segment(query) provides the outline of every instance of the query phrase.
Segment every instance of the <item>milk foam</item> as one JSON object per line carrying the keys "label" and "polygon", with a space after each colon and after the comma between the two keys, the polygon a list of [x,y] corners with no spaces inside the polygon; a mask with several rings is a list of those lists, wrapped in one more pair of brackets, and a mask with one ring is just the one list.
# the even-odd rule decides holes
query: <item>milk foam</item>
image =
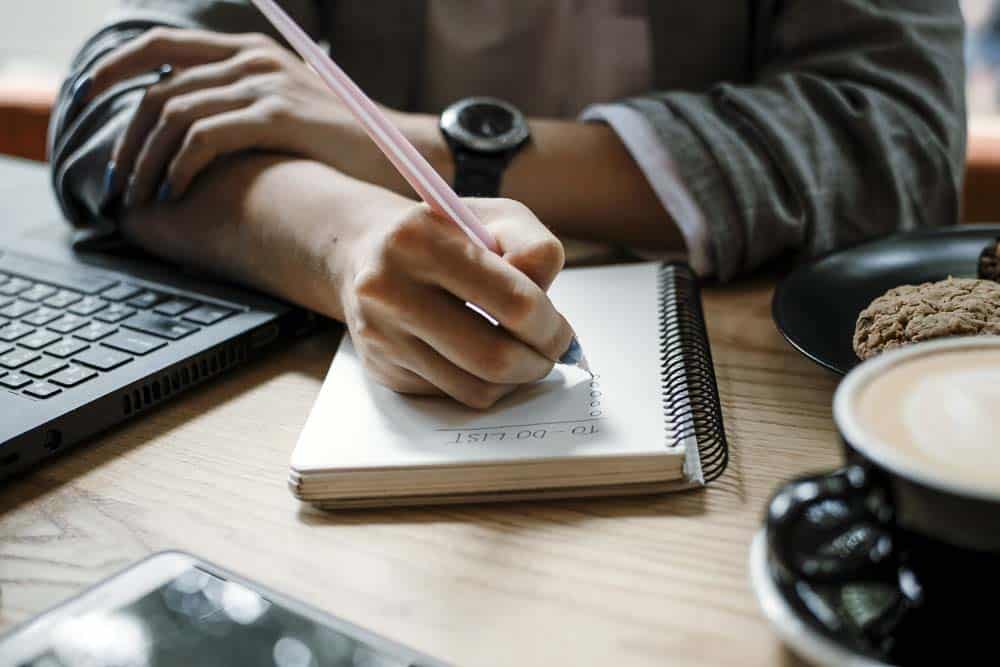
{"label": "milk foam", "polygon": [[930,459],[945,464],[951,457],[964,457],[981,465],[990,466],[1000,469],[1000,447],[997,443],[1000,438],[1000,370],[974,369],[937,374],[920,380],[904,398],[902,406],[902,422],[911,443]]}
{"label": "milk foam", "polygon": [[862,449],[892,450],[892,459],[909,461],[909,467],[922,470],[926,476],[959,486],[970,486],[994,492],[1000,491],[1000,346],[966,349],[958,348],[909,357],[877,374],[856,392],[852,401],[857,419],[870,442],[854,443]]}

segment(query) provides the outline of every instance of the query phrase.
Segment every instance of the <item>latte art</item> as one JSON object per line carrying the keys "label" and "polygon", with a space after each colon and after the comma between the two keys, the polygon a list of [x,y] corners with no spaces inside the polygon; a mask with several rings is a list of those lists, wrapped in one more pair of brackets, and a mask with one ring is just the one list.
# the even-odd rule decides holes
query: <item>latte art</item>
{"label": "latte art", "polygon": [[1000,490],[1000,347],[943,351],[910,358],[888,369],[859,390],[856,396],[856,414],[863,429],[873,435],[880,446],[889,447],[931,477],[954,484]]}

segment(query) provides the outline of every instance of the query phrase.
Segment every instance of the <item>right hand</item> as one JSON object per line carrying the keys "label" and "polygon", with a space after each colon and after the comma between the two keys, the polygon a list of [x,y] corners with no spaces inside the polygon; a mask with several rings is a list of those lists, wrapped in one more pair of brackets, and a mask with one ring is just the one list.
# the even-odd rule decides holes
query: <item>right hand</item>
{"label": "right hand", "polygon": [[[457,227],[436,217],[425,205],[415,205],[395,223],[385,226],[376,225],[354,243],[342,249],[341,305],[354,345],[370,374],[379,382],[401,393],[424,395],[447,395],[473,408],[486,409],[520,385],[544,378],[569,345],[574,332],[544,293],[564,264],[563,245],[524,205],[508,200],[469,200],[469,204],[498,240],[502,257],[475,244]],[[496,327],[465,305],[466,301],[480,307],[500,322]]]}

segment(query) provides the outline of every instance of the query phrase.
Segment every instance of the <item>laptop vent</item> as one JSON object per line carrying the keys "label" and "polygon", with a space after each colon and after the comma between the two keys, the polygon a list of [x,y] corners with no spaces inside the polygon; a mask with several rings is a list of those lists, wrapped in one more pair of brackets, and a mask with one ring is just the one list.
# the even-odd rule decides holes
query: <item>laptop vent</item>
{"label": "laptop vent", "polygon": [[161,373],[156,377],[125,391],[122,397],[123,416],[129,416],[151,407],[184,390],[198,384],[247,361],[247,347],[243,344],[237,343],[213,349],[195,357],[191,360],[174,366]]}

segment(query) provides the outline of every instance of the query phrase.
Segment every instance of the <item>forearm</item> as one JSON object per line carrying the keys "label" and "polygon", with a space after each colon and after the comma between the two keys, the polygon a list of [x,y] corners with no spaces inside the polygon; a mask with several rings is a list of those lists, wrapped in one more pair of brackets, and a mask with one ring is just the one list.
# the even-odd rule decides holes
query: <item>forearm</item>
{"label": "forearm", "polygon": [[[647,180],[614,131],[604,124],[545,119],[531,119],[532,140],[515,158],[504,174],[502,195],[525,204],[556,233],[564,237],[618,243],[650,249],[677,249],[685,247],[679,230],[669,217]],[[395,120],[445,179],[453,183],[454,166],[450,153],[437,128],[437,118],[429,115],[399,114]],[[408,190],[386,161],[381,176],[372,179],[398,191]]]}
{"label": "forearm", "polygon": [[330,287],[341,285],[348,268],[345,258],[364,230],[381,221],[393,220],[413,205],[411,201],[379,187],[357,181],[319,163],[280,156],[246,154],[221,162],[203,175],[185,198],[174,204],[136,209],[123,222],[123,232],[134,242],[159,255],[268,292],[338,320],[344,319],[339,290]]}

